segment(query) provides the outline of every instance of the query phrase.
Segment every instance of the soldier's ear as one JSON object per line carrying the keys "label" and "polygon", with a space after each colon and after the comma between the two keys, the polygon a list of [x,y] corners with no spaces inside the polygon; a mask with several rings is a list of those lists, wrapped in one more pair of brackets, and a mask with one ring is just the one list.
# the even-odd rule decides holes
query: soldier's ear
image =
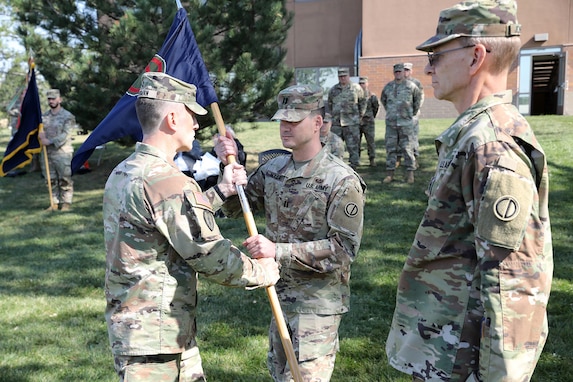
{"label": "soldier's ear", "polygon": [[177,114],[173,111],[171,111],[166,114],[164,118],[165,122],[165,126],[171,131],[176,131],[177,129]]}
{"label": "soldier's ear", "polygon": [[315,127],[316,131],[320,132],[320,130],[323,124],[323,117],[319,114],[318,113],[315,117]]}

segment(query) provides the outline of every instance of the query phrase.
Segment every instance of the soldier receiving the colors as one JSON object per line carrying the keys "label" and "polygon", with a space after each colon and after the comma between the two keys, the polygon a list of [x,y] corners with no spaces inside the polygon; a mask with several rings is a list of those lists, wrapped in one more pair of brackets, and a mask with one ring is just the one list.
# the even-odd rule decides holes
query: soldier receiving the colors
{"label": "soldier receiving the colors", "polygon": [[435,98],[452,102],[460,114],[456,121],[437,138],[438,166],[428,189],[428,205],[399,279],[395,311],[386,346],[389,363],[397,369],[411,375],[415,381],[530,381],[548,334],[546,309],[552,280],[553,261],[548,204],[548,177],[546,157],[531,128],[512,103],[512,91],[506,90],[509,70],[519,53],[520,44],[515,0],[483,0],[463,2],[441,11],[436,34],[416,48],[429,53],[425,73],[431,75]]}
{"label": "soldier receiving the colors", "polygon": [[208,113],[196,101],[196,87],[162,73],[149,72],[143,75],[141,88],[135,107],[143,132],[143,141],[137,144],[135,152],[113,170],[106,183],[103,202],[104,235],[107,253],[105,290],[107,302],[106,315],[109,338],[117,372],[121,381],[205,381],[195,337],[196,332],[197,276],[228,286],[253,288],[273,285],[278,278],[278,266],[273,259],[252,260],[221,235],[214,218],[214,209],[222,204],[225,198],[236,193],[234,184],[245,184],[247,179],[244,168],[236,163],[225,167],[222,180],[218,185],[203,193],[196,182],[179,171],[173,160],[176,152],[190,150],[198,127],[195,115]]}
{"label": "soldier receiving the colors", "polygon": [[[253,236],[243,243],[255,258],[270,257],[281,264],[281,278],[276,287],[302,375],[304,381],[329,381],[332,374],[339,345],[338,330],[342,314],[348,311],[350,295],[349,281],[351,264],[357,255],[362,235],[365,184],[351,168],[320,144],[320,134],[324,113],[322,88],[312,85],[295,85],[281,91],[278,96],[278,110],[272,119],[280,120],[280,136],[284,147],[292,150],[292,154],[274,158],[262,165],[250,176],[245,191],[254,210],[264,211],[266,218],[266,234]],[[274,318],[271,321],[269,336],[270,344],[268,366],[274,381],[291,382],[291,375]],[[225,211],[233,211],[238,215],[240,211],[237,200],[229,199],[224,206]]]}

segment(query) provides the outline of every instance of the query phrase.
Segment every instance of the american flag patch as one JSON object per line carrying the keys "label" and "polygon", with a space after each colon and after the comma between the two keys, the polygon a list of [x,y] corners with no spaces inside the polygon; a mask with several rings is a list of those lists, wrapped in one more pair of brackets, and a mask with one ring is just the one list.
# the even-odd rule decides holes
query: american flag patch
{"label": "american flag patch", "polygon": [[196,204],[212,209],[212,207],[209,201],[201,192],[197,191],[193,191],[193,194],[195,198]]}

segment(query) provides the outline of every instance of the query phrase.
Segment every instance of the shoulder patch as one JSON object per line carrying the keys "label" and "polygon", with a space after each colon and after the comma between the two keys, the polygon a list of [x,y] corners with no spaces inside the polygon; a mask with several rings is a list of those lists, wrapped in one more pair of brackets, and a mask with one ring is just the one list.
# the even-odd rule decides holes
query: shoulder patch
{"label": "shoulder patch", "polygon": [[359,210],[359,208],[357,204],[353,202],[350,202],[346,204],[344,208],[344,211],[347,216],[351,218],[355,218],[358,214]]}
{"label": "shoulder patch", "polygon": [[520,209],[519,201],[511,195],[505,195],[500,197],[495,201],[494,206],[494,214],[499,220],[504,221],[510,221],[514,219],[519,215]]}
{"label": "shoulder patch", "polygon": [[209,201],[202,193],[202,192],[197,191],[193,191],[192,194],[194,197],[195,204],[199,206],[205,207],[209,209],[213,209]]}
{"label": "shoulder patch", "polygon": [[529,180],[509,171],[501,171],[493,169],[489,172],[476,220],[476,236],[481,238],[496,246],[513,250],[519,248],[524,236],[534,201],[534,184]]}
{"label": "shoulder patch", "polygon": [[203,216],[206,226],[210,229],[212,232],[215,226],[215,222],[213,213],[209,210],[204,210],[203,212]]}

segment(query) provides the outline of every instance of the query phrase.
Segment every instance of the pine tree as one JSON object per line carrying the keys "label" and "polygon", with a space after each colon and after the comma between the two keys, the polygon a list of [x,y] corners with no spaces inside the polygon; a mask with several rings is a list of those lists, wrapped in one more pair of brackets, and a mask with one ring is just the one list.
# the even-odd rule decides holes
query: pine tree
{"label": "pine tree", "polygon": [[[94,129],[134,81],[163,43],[176,12],[175,0],[91,0],[87,1],[55,0],[48,2],[32,0],[13,0],[12,4],[19,26],[18,31],[26,48],[34,51],[38,70],[52,87],[59,88],[63,95],[66,108],[76,115],[77,122],[86,130]],[[287,11],[284,0],[214,0],[204,1],[195,0],[182,3],[187,12],[206,65],[215,80],[215,86],[225,122],[249,121],[270,116],[276,107],[275,101],[278,91],[288,85],[293,77],[292,69],[287,68],[283,62],[286,52],[282,47],[292,22],[292,14]],[[214,124],[211,119],[202,119],[201,124]]]}

